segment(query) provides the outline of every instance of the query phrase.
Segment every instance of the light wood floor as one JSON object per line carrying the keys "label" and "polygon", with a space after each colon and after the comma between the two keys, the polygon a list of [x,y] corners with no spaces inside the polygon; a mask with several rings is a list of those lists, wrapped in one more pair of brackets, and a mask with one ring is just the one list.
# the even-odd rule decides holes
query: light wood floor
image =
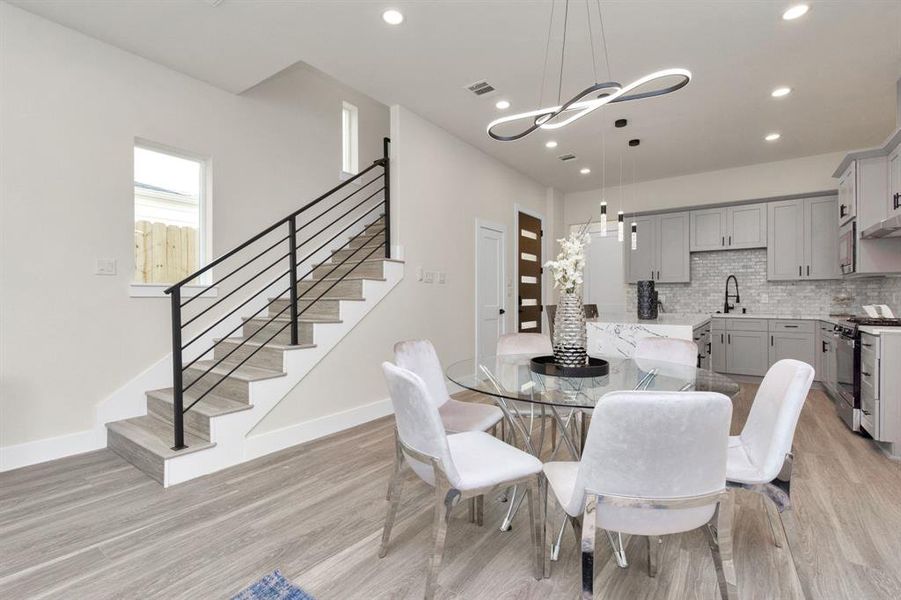
{"label": "light wood floor", "polygon": [[[376,558],[392,456],[391,421],[383,419],[335,436],[282,452],[167,490],[107,450],[0,474],[0,598],[98,598],[226,598],[260,576],[277,568],[320,600],[359,598],[418,598],[422,595],[429,542],[431,496],[425,484],[409,482],[388,557]],[[894,599],[901,597],[901,465],[889,461],[869,441],[847,432],[822,392],[813,391],[804,410],[796,439],[795,503],[805,540],[797,552],[819,598]],[[486,500],[486,524],[481,528],[469,523],[463,506],[451,522],[439,598],[576,598],[580,567],[572,534],[566,533],[564,550],[549,579],[537,583],[530,574],[527,511],[522,510],[510,533],[496,530],[507,505]],[[643,540],[633,539],[628,548],[630,569],[617,569],[602,546],[596,588],[599,598],[717,598],[712,562],[701,531],[665,538],[657,579],[646,576]],[[742,598],[795,598],[798,589],[787,552],[773,547],[759,496],[740,495],[737,505],[735,555]],[[742,424],[755,386],[745,384],[736,408],[735,429]]]}

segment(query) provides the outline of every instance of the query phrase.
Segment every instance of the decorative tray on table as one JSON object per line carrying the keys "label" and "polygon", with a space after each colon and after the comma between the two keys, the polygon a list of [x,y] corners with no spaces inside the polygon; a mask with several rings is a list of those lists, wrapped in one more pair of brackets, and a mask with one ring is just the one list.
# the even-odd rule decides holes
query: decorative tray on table
{"label": "decorative tray on table", "polygon": [[531,371],[542,375],[558,377],[578,377],[582,378],[599,377],[605,376],[609,374],[609,363],[605,360],[588,356],[588,364],[581,366],[565,366],[555,362],[555,356],[550,356],[540,356],[532,358],[530,364]]}

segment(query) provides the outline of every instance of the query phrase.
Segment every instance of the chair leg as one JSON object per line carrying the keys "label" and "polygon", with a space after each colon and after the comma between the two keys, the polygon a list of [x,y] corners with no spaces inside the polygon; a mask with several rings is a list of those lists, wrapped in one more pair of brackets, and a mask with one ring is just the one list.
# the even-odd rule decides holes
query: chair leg
{"label": "chair leg", "polygon": [[659,548],[662,543],[662,538],[655,536],[646,537],[648,560],[648,573],[651,578],[656,577],[658,569]]}
{"label": "chair leg", "polygon": [[[617,532],[605,531],[607,537],[612,549],[614,557],[618,566],[621,568],[628,568],[628,561],[626,557],[622,535],[621,533]],[[616,533],[616,537],[614,537],[614,533]]]}
{"label": "chair leg", "polygon": [[[781,531],[782,527],[778,510],[774,503],[769,500],[766,496],[762,496],[761,495],[765,511],[772,535],[774,544],[778,548],[783,548],[783,536]],[[777,528],[777,522],[780,523]]]}
{"label": "chair leg", "polygon": [[562,542],[562,539],[568,518],[565,514],[561,520],[561,524],[552,544],[550,554],[550,561],[556,561],[559,559],[559,555]]}
{"label": "chair leg", "polygon": [[593,596],[594,570],[594,562],[596,523],[596,511],[597,497],[589,493],[582,521],[580,546],[581,550],[581,600],[591,600]]}
{"label": "chair leg", "polygon": [[508,497],[509,504],[507,512],[500,527],[501,531],[505,532],[511,530],[512,522],[522,502],[522,493],[518,486],[515,485]]}
{"label": "chair leg", "polygon": [[394,470],[389,484],[387,497],[389,505],[383,530],[382,538],[378,555],[382,558],[387,555],[390,536],[396,516],[400,501],[404,480],[402,451],[399,443],[396,443],[397,453],[395,460]]}
{"label": "chair leg", "polygon": [[434,512],[434,540],[432,553],[429,562],[424,600],[432,600],[436,591],[438,575],[443,557],[448,523],[452,509],[460,499],[459,490],[436,487],[436,502]]}
{"label": "chair leg", "polygon": [[718,504],[713,517],[705,528],[716,571],[719,590],[722,600],[738,600],[736,573],[732,553],[733,494],[731,490]]}
{"label": "chair leg", "polygon": [[477,510],[476,503],[477,499],[475,496],[469,499],[469,523],[476,523],[477,518],[476,516]]}
{"label": "chair leg", "polygon": [[541,517],[540,475],[535,477],[534,481],[529,482],[526,492],[529,510],[531,539],[533,547],[535,562],[535,579],[540,581],[543,577],[544,568],[543,547],[543,537],[539,528],[543,528],[543,523]]}

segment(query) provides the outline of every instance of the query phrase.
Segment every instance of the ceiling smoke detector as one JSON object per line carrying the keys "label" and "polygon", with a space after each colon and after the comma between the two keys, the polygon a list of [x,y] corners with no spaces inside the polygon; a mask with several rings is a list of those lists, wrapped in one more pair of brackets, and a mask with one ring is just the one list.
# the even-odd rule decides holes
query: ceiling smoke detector
{"label": "ceiling smoke detector", "polygon": [[495,88],[485,80],[482,80],[466,86],[464,88],[478,96],[481,96],[495,91]]}

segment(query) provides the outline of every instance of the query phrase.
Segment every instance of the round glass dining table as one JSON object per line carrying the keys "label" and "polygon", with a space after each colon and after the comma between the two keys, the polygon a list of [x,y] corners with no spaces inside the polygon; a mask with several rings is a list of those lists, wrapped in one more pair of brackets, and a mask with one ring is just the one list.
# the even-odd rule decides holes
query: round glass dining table
{"label": "round glass dining table", "polygon": [[739,384],[727,377],[709,370],[654,360],[605,357],[609,364],[609,373],[603,376],[586,378],[543,375],[533,372],[530,367],[531,355],[506,355],[463,360],[450,365],[445,372],[450,381],[464,388],[499,398],[562,408],[593,409],[604,394],[615,391],[647,390],[652,391],[714,391],[734,398],[740,390]]}

